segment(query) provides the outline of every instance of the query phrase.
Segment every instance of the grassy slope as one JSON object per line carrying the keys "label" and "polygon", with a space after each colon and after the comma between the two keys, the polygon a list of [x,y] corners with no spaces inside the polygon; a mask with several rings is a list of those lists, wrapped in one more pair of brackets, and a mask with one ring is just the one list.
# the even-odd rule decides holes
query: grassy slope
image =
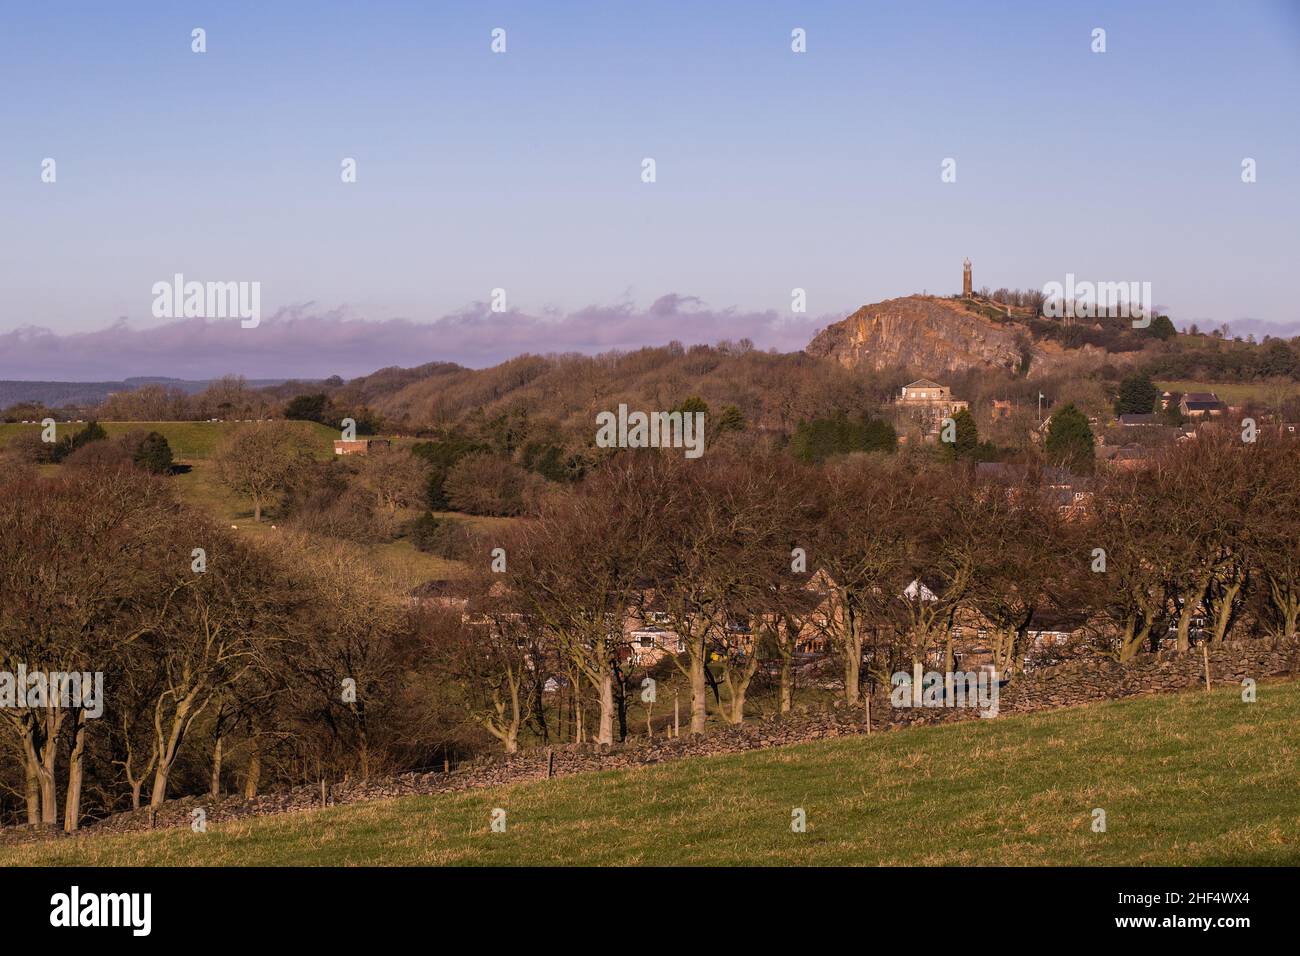
{"label": "grassy slope", "polygon": [[[1300,683],[1262,686],[1258,703],[1244,705],[1235,689],[1138,699],[1060,711],[838,740],[457,794],[397,799],[211,827],[204,835],[185,831],[103,836],[0,849],[0,864],[212,865],[494,864],[1300,864],[1300,797],[1294,727],[1300,719]],[[488,832],[493,807],[507,809],[508,832]],[[793,807],[807,810],[807,833],[790,832]],[[1091,810],[1106,809],[1107,832],[1091,832]]]}
{"label": "grassy slope", "polygon": [[1300,384],[1284,386],[1280,391],[1277,386],[1266,383],[1217,383],[1188,380],[1163,380],[1155,383],[1160,389],[1184,393],[1191,391],[1206,391],[1216,393],[1221,400],[1235,404],[1253,400],[1267,402],[1282,394],[1293,396],[1300,393]]}
{"label": "grassy slope", "polygon": [[[207,459],[225,435],[240,425],[234,422],[100,422],[110,438],[132,431],[158,431],[166,437],[177,460]],[[313,422],[290,422],[287,427],[299,430],[310,443],[318,457],[328,457],[332,452],[332,441],[339,436],[337,430]],[[41,426],[16,423],[0,423],[0,447],[21,431],[39,431]],[[61,437],[67,428],[77,432],[84,426],[60,424],[57,432]]]}
{"label": "grassy slope", "polygon": [[[224,436],[239,425],[234,422],[100,422],[111,438],[135,430],[159,431],[166,437],[178,462],[191,469],[172,478],[182,498],[210,512],[219,523],[237,526],[240,531],[260,539],[273,535],[273,518],[258,524],[253,522],[251,502],[232,492],[218,481],[210,457]],[[416,551],[407,540],[369,547],[369,554],[379,568],[399,587],[406,590],[433,578],[457,577],[465,573],[465,565]],[[287,427],[299,430],[308,442],[316,457],[323,459],[331,457],[338,432],[324,425],[308,422],[290,422]],[[37,431],[41,426],[0,422],[0,447],[22,430]],[[477,518],[461,515],[452,516],[469,522],[478,530],[511,524],[512,519]],[[84,426],[59,424],[60,434],[66,429],[80,430]],[[45,474],[56,474],[59,466],[41,466]]]}

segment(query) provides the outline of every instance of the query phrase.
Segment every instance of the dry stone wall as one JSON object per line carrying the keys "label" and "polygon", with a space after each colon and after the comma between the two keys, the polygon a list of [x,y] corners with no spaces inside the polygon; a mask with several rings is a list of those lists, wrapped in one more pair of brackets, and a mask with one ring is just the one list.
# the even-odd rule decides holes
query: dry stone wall
{"label": "dry stone wall", "polygon": [[[715,731],[706,736],[646,741],[641,737],[602,752],[592,745],[570,745],[482,759],[462,765],[450,773],[410,773],[372,781],[329,784],[323,796],[320,786],[307,786],[261,795],[250,800],[191,798],[169,801],[154,814],[148,808],[119,814],[85,828],[89,833],[190,826],[192,809],[203,807],[209,826],[246,817],[308,809],[321,806],[410,795],[453,792],[589,772],[651,765],[690,757],[728,754],[868,732],[864,709],[840,707],[829,711],[765,719]],[[1001,714],[1030,712],[1147,694],[1182,691],[1204,686],[1205,670],[1200,651],[1181,655],[1169,653],[1139,657],[1126,663],[1094,658],[1067,662],[1024,675],[1004,688],[998,701]],[[1212,685],[1239,685],[1246,677],[1258,682],[1300,676],[1300,642],[1256,641],[1218,645],[1208,652]],[[883,689],[872,702],[871,730],[879,732],[914,725],[978,718],[978,711],[970,708],[892,708]],[[13,828],[4,835],[5,840],[44,838],[50,834]]]}

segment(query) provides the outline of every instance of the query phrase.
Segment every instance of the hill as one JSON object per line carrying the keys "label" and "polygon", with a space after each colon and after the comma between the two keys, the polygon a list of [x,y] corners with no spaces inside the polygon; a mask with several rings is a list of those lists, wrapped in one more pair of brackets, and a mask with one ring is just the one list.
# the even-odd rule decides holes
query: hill
{"label": "hill", "polygon": [[[979,298],[959,299],[922,295],[912,295],[867,305],[818,333],[806,348],[808,355],[830,359],[846,367],[880,370],[899,367],[935,374],[953,373],[971,370],[1000,370],[1011,374],[1039,373],[1056,369],[1065,358],[1080,355],[1100,361],[1104,353],[1092,340],[1066,335],[1067,325],[1039,318],[1034,311]],[[1100,342],[1108,339],[1106,326],[1097,321],[1091,331]],[[1111,339],[1123,332],[1122,325],[1109,330]]]}
{"label": "hill", "polygon": [[[228,432],[240,426],[237,422],[176,421],[160,422],[120,422],[104,421],[100,423],[110,438],[134,431],[157,431],[166,437],[176,459],[181,460],[207,459]],[[292,422],[287,426],[300,432],[309,443],[317,457],[328,457],[332,452],[332,440],[338,437],[338,431],[313,422]],[[38,432],[41,425],[26,425],[19,423],[0,423],[0,449],[13,436],[25,431]],[[63,434],[65,429],[80,430],[81,425],[59,423],[59,434]]]}
{"label": "hill", "polygon": [[[211,385],[209,380],[184,380],[160,376],[127,378],[120,381],[83,382],[0,380],[0,409],[21,403],[38,403],[48,408],[74,407],[83,408],[97,404],[113,393],[137,388],[147,385],[161,385],[178,389],[188,394],[196,394]],[[249,387],[272,387],[284,381],[277,379],[248,381]]]}
{"label": "hill", "polygon": [[503,416],[515,418],[514,431],[521,434],[521,420],[543,421],[560,430],[578,430],[589,437],[596,413],[624,402],[634,409],[671,409],[690,397],[700,397],[714,410],[733,403],[748,423],[762,429],[789,430],[801,419],[840,408],[866,407],[884,400],[905,377],[876,381],[801,353],[761,352],[745,342],[685,347],[679,344],[598,355],[523,355],[492,368],[477,370],[440,362],[411,369],[386,369],[350,382],[335,393],[337,402],[374,409],[394,426],[442,428],[474,419],[482,423]]}
{"label": "hill", "polygon": [[[1300,830],[1294,789],[1300,758],[1291,738],[1300,713],[1300,683],[1263,685],[1257,703],[1245,705],[1236,689],[1146,697],[1017,717],[1008,716],[670,763],[645,769],[603,772],[482,790],[380,801],[210,826],[205,834],[179,830],[69,838],[0,848],[0,865],[604,865],[733,864],[882,865],[1224,865],[1300,863]],[[489,832],[493,808],[506,810],[507,832]],[[792,810],[806,811],[807,832],[791,832]],[[1106,832],[1092,832],[1094,808],[1106,811]]]}

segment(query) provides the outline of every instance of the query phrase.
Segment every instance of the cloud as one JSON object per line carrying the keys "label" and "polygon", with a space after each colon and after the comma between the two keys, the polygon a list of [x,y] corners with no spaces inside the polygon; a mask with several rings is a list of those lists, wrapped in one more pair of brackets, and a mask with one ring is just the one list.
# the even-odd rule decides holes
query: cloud
{"label": "cloud", "polygon": [[396,319],[370,321],[344,309],[320,310],[310,303],[281,310],[252,329],[242,329],[238,320],[187,319],[141,328],[122,319],[99,331],[63,334],[31,326],[0,334],[0,379],[75,381],[113,381],[134,376],[161,376],[201,380],[232,372],[252,378],[320,378],[335,374],[350,378],[393,365],[409,367],[435,361],[450,361],[473,367],[489,366],[522,353],[595,352],[664,344],[675,339],[687,345],[748,338],[758,347],[790,351],[801,349],[818,329],[842,316],[785,316],[772,311],[711,310],[698,297],[675,294],[662,295],[647,310],[628,304],[587,307],[568,314],[492,313],[484,302],[431,321]]}

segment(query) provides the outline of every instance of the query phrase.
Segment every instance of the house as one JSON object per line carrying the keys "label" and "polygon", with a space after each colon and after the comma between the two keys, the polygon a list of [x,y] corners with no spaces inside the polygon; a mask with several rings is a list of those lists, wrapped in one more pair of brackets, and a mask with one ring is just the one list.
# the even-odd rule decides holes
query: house
{"label": "house", "polygon": [[686,649],[684,640],[675,632],[656,624],[647,624],[639,626],[633,626],[627,631],[628,643],[628,658],[638,666],[649,667],[669,655],[684,653]]}
{"label": "house", "polygon": [[1183,395],[1179,405],[1180,412],[1184,417],[1193,418],[1198,418],[1221,415],[1226,408],[1226,404],[1220,400],[1214,392],[1188,392]]}
{"label": "house", "polygon": [[672,622],[667,603],[654,589],[648,588],[642,592],[639,603],[628,608],[624,616],[623,640],[619,656],[639,666],[650,667],[666,657],[686,652],[685,641],[672,627]]}
{"label": "house", "polygon": [[948,387],[927,379],[921,379],[903,387],[894,404],[896,413],[910,418],[920,427],[922,438],[928,441],[938,435],[943,420],[969,408],[968,401],[953,398]]}
{"label": "house", "polygon": [[897,404],[903,406],[915,406],[927,409],[942,410],[944,418],[969,407],[969,402],[952,398],[950,388],[928,379],[920,379],[902,388]]}
{"label": "house", "polygon": [[1087,615],[1049,609],[1034,611],[1026,630],[1027,643],[1025,663],[1027,668],[1035,657],[1056,657],[1087,634]]}
{"label": "house", "polygon": [[992,401],[991,418],[994,421],[1011,418],[1013,407],[1012,402],[1008,400],[995,400]]}
{"label": "house", "polygon": [[1149,449],[1139,444],[1129,444],[1117,449],[1110,460],[1111,466],[1118,470],[1129,471],[1138,470],[1149,467],[1151,463],[1151,454]]}
{"label": "house", "polygon": [[335,455],[368,454],[375,447],[389,447],[392,442],[382,439],[357,439],[355,440],[333,440],[334,450]]}
{"label": "house", "polygon": [[1088,477],[1077,475],[1062,467],[1045,467],[1042,473],[1043,485],[1056,505],[1059,514],[1068,519],[1081,517],[1087,514],[1094,496],[1093,483]]}
{"label": "house", "polygon": [[1126,413],[1120,415],[1118,420],[1121,427],[1129,427],[1152,426],[1161,424],[1161,420],[1160,416],[1154,413],[1145,413],[1141,414],[1133,413]]}

